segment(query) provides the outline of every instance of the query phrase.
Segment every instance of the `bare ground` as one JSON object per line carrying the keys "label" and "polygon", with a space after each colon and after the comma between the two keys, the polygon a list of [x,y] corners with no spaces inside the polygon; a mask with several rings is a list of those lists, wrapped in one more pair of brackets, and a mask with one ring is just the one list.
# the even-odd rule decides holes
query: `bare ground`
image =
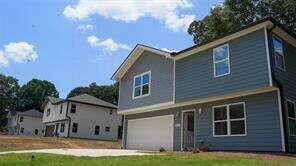
{"label": "bare ground", "polygon": [[15,150],[19,150],[40,149],[47,149],[58,148],[85,149],[120,149],[121,145],[121,141],[114,142],[110,141],[89,140],[85,139],[63,138],[40,137],[15,136],[5,135],[4,135],[0,135],[0,151]]}

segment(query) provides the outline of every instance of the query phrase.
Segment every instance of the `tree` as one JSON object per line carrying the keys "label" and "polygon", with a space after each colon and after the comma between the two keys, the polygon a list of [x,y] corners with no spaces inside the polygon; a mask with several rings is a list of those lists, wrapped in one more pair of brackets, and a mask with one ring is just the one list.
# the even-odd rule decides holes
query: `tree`
{"label": "tree", "polygon": [[113,104],[117,105],[118,99],[119,83],[117,83],[110,85],[104,85],[100,86],[98,85],[94,82],[95,83],[91,83],[88,87],[78,87],[71,90],[67,97],[67,98],[83,94],[85,93],[91,95],[107,102],[113,103]]}
{"label": "tree", "polygon": [[274,18],[286,26],[292,31],[296,31],[296,5],[295,0],[226,0],[222,5],[214,7],[210,12],[210,14],[201,20],[196,20],[191,23],[188,29],[188,34],[192,36],[195,44],[199,44],[205,42],[232,31],[238,28],[263,18],[270,17]]}
{"label": "tree", "polygon": [[40,110],[40,108],[47,96],[58,97],[59,97],[59,94],[54,84],[48,81],[44,80],[33,79],[21,87],[20,92],[20,97],[22,100],[21,112],[22,111],[31,109],[35,109]]}
{"label": "tree", "polygon": [[18,102],[19,104],[18,92],[20,87],[17,79],[14,78],[10,76],[7,76],[0,74],[0,129],[5,126],[7,121],[6,117],[7,113],[6,110],[13,110],[17,109],[18,106],[19,108]]}

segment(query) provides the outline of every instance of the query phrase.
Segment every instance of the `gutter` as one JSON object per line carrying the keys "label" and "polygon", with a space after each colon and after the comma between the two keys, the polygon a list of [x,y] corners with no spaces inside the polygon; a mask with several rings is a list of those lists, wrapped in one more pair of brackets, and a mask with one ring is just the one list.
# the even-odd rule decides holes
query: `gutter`
{"label": "gutter", "polygon": [[[280,80],[277,79],[274,73],[274,65],[273,67],[274,62],[272,57],[271,56],[273,55],[273,51],[273,47],[269,47],[269,52],[272,53],[272,54],[269,55],[270,60],[271,70],[272,80],[278,85],[280,96],[282,111],[282,118],[284,134],[285,148],[285,153],[289,152],[288,139],[287,125],[286,116],[286,111],[285,113],[286,107],[284,97],[283,86]],[[268,33],[268,36],[273,32],[271,31],[277,27],[273,21],[273,27],[269,29],[267,29]],[[268,44],[271,45],[271,41],[269,37]]]}

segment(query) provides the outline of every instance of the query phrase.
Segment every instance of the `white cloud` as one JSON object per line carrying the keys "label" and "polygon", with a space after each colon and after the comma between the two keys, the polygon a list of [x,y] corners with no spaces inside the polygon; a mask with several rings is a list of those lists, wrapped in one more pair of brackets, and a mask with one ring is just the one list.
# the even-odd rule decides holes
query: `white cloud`
{"label": "white cloud", "polygon": [[88,30],[93,30],[94,28],[94,26],[90,24],[86,24],[88,25],[80,25],[76,28],[79,30],[85,31]]}
{"label": "white cloud", "polygon": [[26,42],[12,42],[4,46],[4,51],[0,50],[0,66],[5,67],[6,67],[9,65],[10,61],[12,61],[20,63],[24,63],[30,61],[34,61],[37,59],[38,55],[36,51],[34,50],[34,46]]}
{"label": "white cloud", "polygon": [[92,36],[87,37],[87,41],[90,45],[92,47],[101,48],[104,53],[108,54],[112,54],[112,53],[122,49],[123,50],[129,50],[131,49],[130,46],[129,46],[125,44],[117,43],[112,39],[110,38],[103,40],[98,39],[96,36],[92,35]]}
{"label": "white cloud", "polygon": [[68,18],[74,20],[81,20],[89,18],[92,15],[96,14],[104,16],[106,18],[110,18],[116,20],[123,21],[127,23],[136,21],[143,17],[151,17],[158,20],[166,25],[170,30],[175,31],[182,30],[186,30],[188,26],[195,17],[195,15],[181,14],[180,11],[193,6],[188,0],[127,0],[123,1],[113,0],[114,1],[106,0],[80,0],[77,5],[69,5],[65,7],[63,14]]}

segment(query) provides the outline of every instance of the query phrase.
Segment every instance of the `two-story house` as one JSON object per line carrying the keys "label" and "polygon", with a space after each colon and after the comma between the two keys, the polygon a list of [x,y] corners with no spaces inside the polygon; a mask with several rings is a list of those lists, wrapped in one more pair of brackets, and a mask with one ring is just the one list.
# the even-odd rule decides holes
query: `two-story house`
{"label": "two-story house", "polygon": [[34,110],[30,110],[22,112],[12,111],[14,110],[9,111],[7,115],[8,122],[7,123],[8,134],[13,135],[18,135],[37,136],[41,136],[42,134],[42,118],[43,114],[40,111],[36,110],[32,109]]}
{"label": "two-story house", "polygon": [[143,149],[158,150],[162,147],[168,150],[185,150],[206,148],[210,150],[232,150],[255,151],[284,152],[296,152],[296,112],[295,108],[296,96],[296,35],[270,17],[253,23],[228,34],[178,52],[171,53],[143,45],[137,45],[131,52],[111,78],[120,82],[119,107],[119,114],[124,115],[123,147],[129,149]]}
{"label": "two-story house", "polygon": [[110,140],[117,140],[119,136],[119,133],[122,129],[122,115],[117,115],[117,106],[114,105],[87,94],[80,95],[64,99],[50,97],[43,103],[42,108],[44,109],[43,122],[45,127],[45,131],[44,135],[49,137],[53,136],[62,137],[85,138],[91,139]]}

